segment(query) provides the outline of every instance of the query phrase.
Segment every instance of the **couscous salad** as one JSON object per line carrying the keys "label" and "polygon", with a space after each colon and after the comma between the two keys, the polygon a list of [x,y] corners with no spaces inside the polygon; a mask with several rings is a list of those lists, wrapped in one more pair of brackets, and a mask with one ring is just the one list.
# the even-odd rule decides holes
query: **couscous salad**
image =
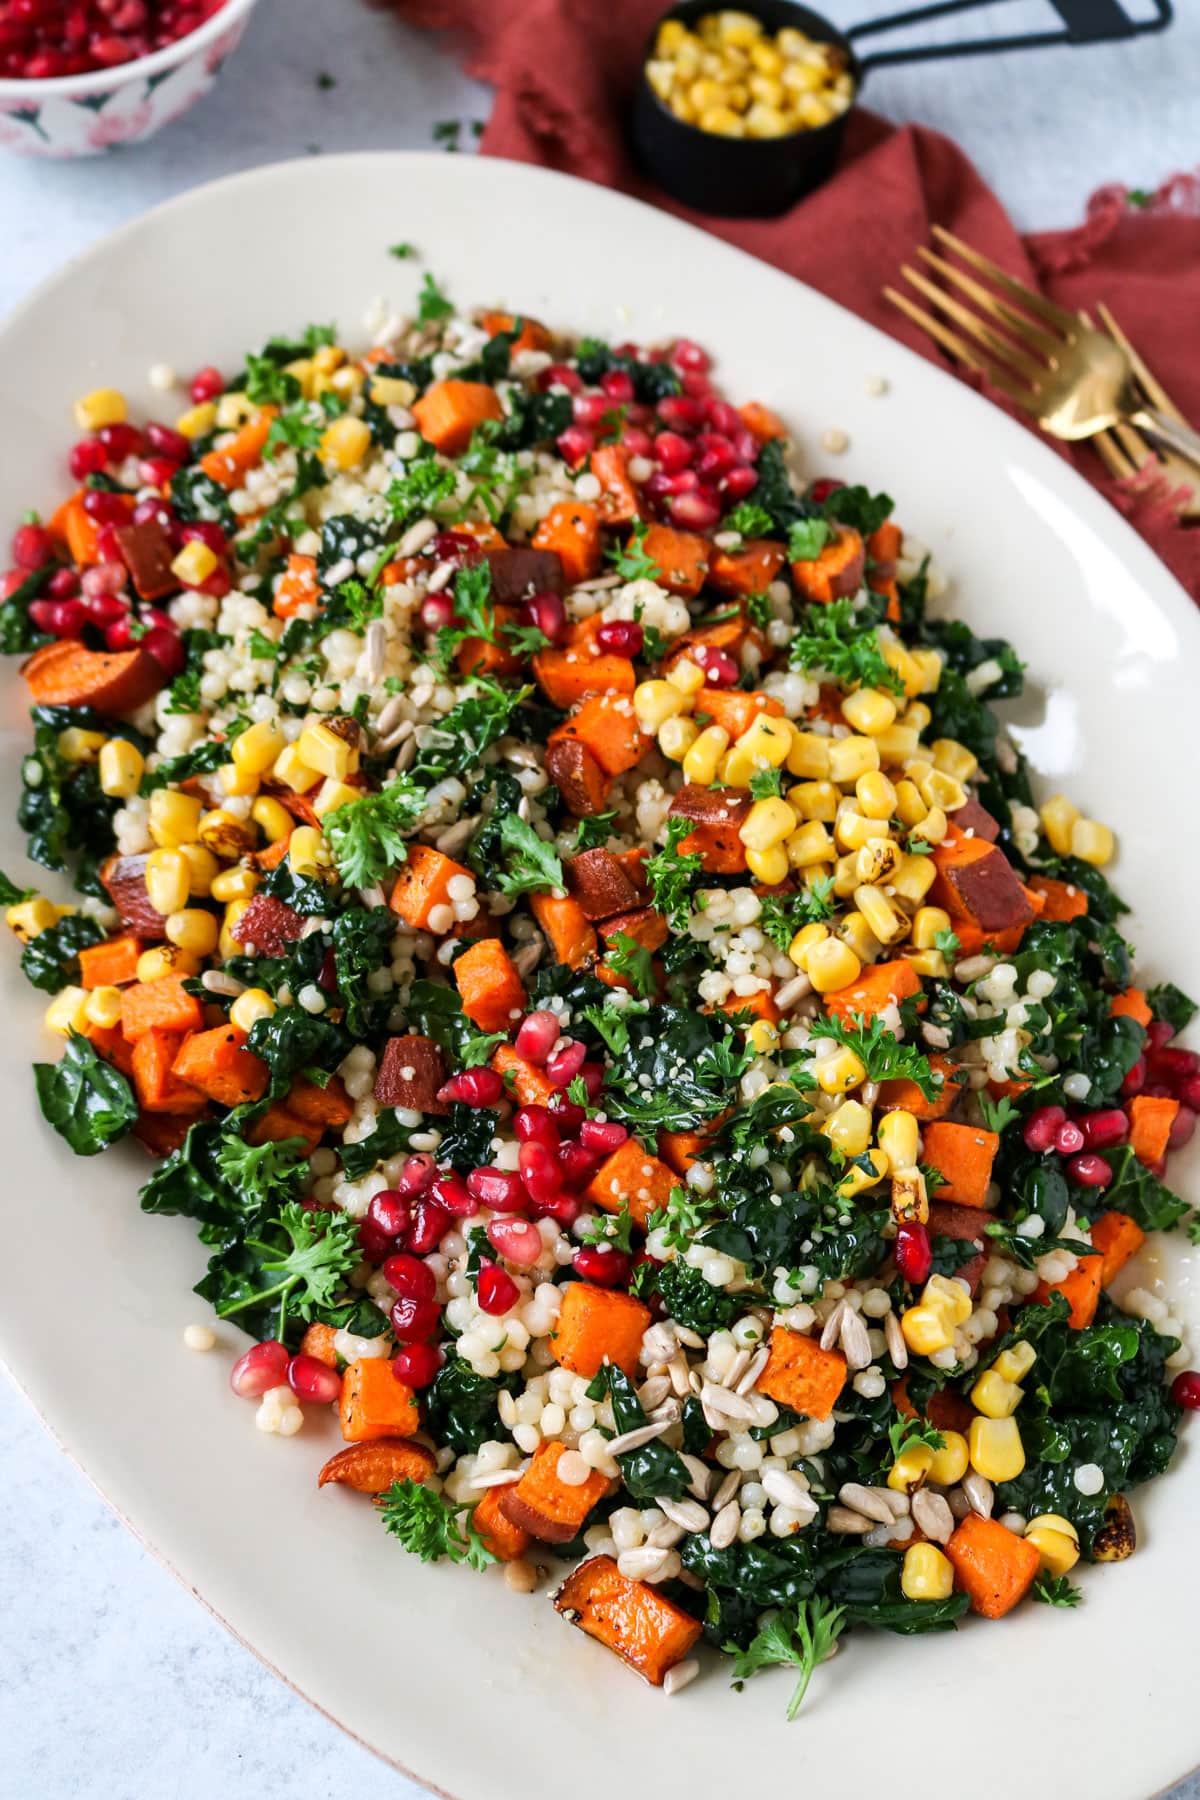
{"label": "couscous salad", "polygon": [[44,1118],[82,1156],[132,1137],[155,1159],[140,1205],[195,1220],[210,1261],[196,1292],[251,1341],[230,1374],[259,1430],[291,1437],[313,1408],[336,1409],[345,1443],[318,1475],[369,1507],[408,1552],[502,1571],[516,1591],[548,1581],[559,1613],[669,1693],[696,1675],[702,1638],[730,1655],[736,1684],[772,1663],[796,1664],[793,1714],[814,1669],[853,1627],[918,1635],[1034,1602],[1076,1604],[1075,1565],[1125,1559],[1137,1543],[1128,1493],[1170,1463],[1182,1409],[1200,1402],[1168,1296],[1122,1271],[1150,1233],[1191,1222],[1163,1175],[1200,1111],[1200,1058],[1176,1041],[1195,1008],[1175,986],[1138,984],[1107,876],[1114,836],[1061,794],[1042,797],[990,704],[1020,692],[1023,668],[1011,646],[939,613],[940,578],[883,493],[797,475],[784,426],[763,403],[725,400],[699,345],[581,342],[525,317],[461,314],[426,275],[416,318],[375,311],[365,352],[325,326],[271,341],[239,371],[200,370],[169,424],[133,420],[114,389],[79,398],[69,497],[16,529],[0,624],[33,702],[19,813],[32,861],[75,879],[72,905],[3,882],[7,917],[63,1055],[35,1069]]}

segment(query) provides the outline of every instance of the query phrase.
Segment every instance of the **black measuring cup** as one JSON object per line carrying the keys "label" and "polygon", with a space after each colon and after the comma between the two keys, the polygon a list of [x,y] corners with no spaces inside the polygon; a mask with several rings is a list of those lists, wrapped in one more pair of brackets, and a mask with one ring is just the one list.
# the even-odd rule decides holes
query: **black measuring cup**
{"label": "black measuring cup", "polygon": [[[703,211],[724,216],[773,216],[825,181],[834,169],[851,107],[822,126],[768,139],[734,138],[707,132],[676,117],[650,86],[645,71],[663,22],[674,19],[691,28],[701,17],[721,10],[720,0],[683,0],[660,16],[644,52],[632,120],[633,143],[640,165],[672,198]],[[966,12],[998,0],[943,0],[841,30],[808,7],[790,0],[740,0],[737,6],[759,20],[769,35],[790,27],[816,41],[836,46],[843,54],[857,101],[870,70],[887,65],[1063,44],[1075,46],[1126,39],[1165,28],[1173,18],[1171,0],[1153,0],[1154,17],[1135,21],[1126,13],[1120,0],[1050,0],[1062,26],[1040,32],[857,54],[857,43],[866,37]]]}

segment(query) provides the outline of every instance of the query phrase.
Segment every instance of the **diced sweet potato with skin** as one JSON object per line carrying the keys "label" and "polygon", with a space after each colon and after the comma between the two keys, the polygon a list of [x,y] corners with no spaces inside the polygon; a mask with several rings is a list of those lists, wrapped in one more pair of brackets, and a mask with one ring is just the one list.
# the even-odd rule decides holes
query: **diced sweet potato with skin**
{"label": "diced sweet potato with skin", "polygon": [[450,881],[459,875],[472,879],[468,869],[436,850],[422,844],[410,844],[407,858],[398,875],[389,899],[389,909],[415,930],[429,929],[430,914],[442,906],[452,911],[448,890]]}
{"label": "diced sweet potato with skin", "polygon": [[655,578],[661,586],[678,595],[688,597],[699,594],[704,585],[712,549],[709,540],[699,535],[655,523],[646,532],[642,546],[644,553],[655,563],[658,573]]}
{"label": "diced sweet potato with skin", "polygon": [[644,847],[636,847],[615,853],[616,859],[637,891],[641,903],[645,903],[650,891],[650,887],[645,871],[645,867],[649,853]]}
{"label": "diced sweet potato with skin", "polygon": [[321,1469],[318,1478],[319,1488],[331,1483],[346,1486],[358,1492],[374,1495],[384,1493],[397,1480],[426,1481],[437,1465],[432,1452],[421,1445],[397,1439],[378,1438],[349,1444],[332,1456]]}
{"label": "diced sweet potato with skin", "polygon": [[318,1145],[324,1132],[324,1126],[318,1122],[307,1120],[289,1109],[281,1102],[273,1102],[259,1118],[250,1125],[246,1133],[246,1141],[256,1146],[271,1142],[278,1143],[293,1139],[304,1140],[310,1154]]}
{"label": "diced sweet potato with skin", "polygon": [[1061,1293],[1068,1302],[1069,1310],[1067,1322],[1071,1329],[1083,1330],[1093,1323],[1099,1300],[1103,1277],[1103,1256],[1081,1256],[1076,1267],[1061,1279],[1050,1283],[1041,1280],[1031,1296],[1036,1303],[1047,1304],[1054,1293]]}
{"label": "diced sweet potato with skin", "polygon": [[124,990],[122,996],[121,1029],[126,1039],[132,1043],[152,1029],[174,1032],[180,1035],[201,1029],[204,1022],[200,1002],[184,990],[181,978],[173,974],[160,977],[150,982],[139,982]]}
{"label": "diced sweet potato with skin", "polygon": [[25,660],[20,670],[36,706],[87,706],[104,715],[119,715],[135,711],[165,686],[164,668],[150,653],[139,648],[127,651],[107,652],[89,650],[76,639],[61,639],[41,647]]}
{"label": "diced sweet potato with skin", "polygon": [[594,922],[636,909],[640,903],[640,892],[615,856],[604,848],[595,848],[570,857],[564,865],[564,873],[569,890],[587,918]]}
{"label": "diced sweet potato with skin", "polygon": [[547,351],[552,348],[553,340],[547,327],[536,319],[494,311],[483,314],[480,323],[490,337],[505,333],[512,333],[520,324],[520,330],[511,347],[511,354],[517,354],[524,350]]}
{"label": "diced sweet potato with skin", "polygon": [[554,1596],[553,1605],[583,1631],[613,1651],[653,1686],[661,1686],[668,1671],[687,1657],[701,1633],[701,1624],[653,1585],[621,1575],[616,1562],[608,1556],[593,1556],[582,1563],[571,1573]]}
{"label": "diced sweet potato with skin", "polygon": [[154,600],[175,591],[180,586],[171,566],[175,553],[170,537],[156,516],[140,522],[116,527],[114,533],[121,555],[139,597],[145,600]]}
{"label": "diced sweet potato with skin", "polygon": [[527,1106],[546,1106],[558,1091],[540,1067],[521,1058],[511,1045],[499,1045],[492,1057],[490,1065],[512,1088],[520,1104]]}
{"label": "diced sweet potato with skin", "polygon": [[1133,1217],[1119,1211],[1113,1210],[1101,1214],[1093,1221],[1090,1232],[1092,1245],[1101,1252],[1100,1286],[1105,1289],[1125,1265],[1138,1251],[1146,1240],[1146,1234]]}
{"label": "diced sweet potato with skin", "polygon": [[339,1129],[345,1126],[353,1115],[354,1106],[340,1078],[334,1076],[323,1087],[298,1075],[293,1080],[286,1099],[287,1108],[303,1120],[327,1128]]}
{"label": "diced sweet potato with skin", "polygon": [[845,1383],[847,1370],[846,1358],[838,1351],[822,1349],[818,1340],[777,1325],[771,1333],[768,1361],[756,1384],[757,1390],[806,1417],[821,1420],[829,1419]]}
{"label": "diced sweet potato with skin", "polygon": [[205,1096],[175,1075],[172,1066],[180,1046],[180,1037],[173,1033],[152,1028],[139,1036],[132,1049],[132,1075],[139,1105],[144,1112],[194,1114],[204,1108]]}
{"label": "diced sweet potato with skin", "polygon": [[352,1362],[346,1367],[340,1403],[340,1418],[343,1437],[349,1442],[415,1435],[419,1427],[419,1415],[414,1390],[393,1375],[391,1363],[385,1358],[368,1358]]}
{"label": "diced sweet potato with skin", "polygon": [[983,1207],[994,1161],[1001,1141],[996,1133],[981,1128],[948,1122],[931,1122],[923,1133],[923,1161],[942,1171],[945,1183],[934,1190],[936,1198],[974,1207]]}
{"label": "diced sweet potato with skin", "polygon": [[231,928],[231,935],[241,944],[251,947],[261,955],[273,957],[281,955],[289,944],[298,941],[304,933],[305,919],[286,903],[271,895],[255,894],[246,909]]}
{"label": "diced sweet potato with skin", "polygon": [[536,894],[530,896],[531,909],[550,946],[554,961],[574,969],[584,968],[593,961],[598,951],[597,933],[578,902],[569,896],[562,898]]}
{"label": "diced sweet potato with skin", "polygon": [[455,652],[455,665],[464,677],[472,675],[497,678],[516,674],[522,667],[522,655],[511,646],[506,634],[507,627],[519,625],[521,614],[519,607],[497,603],[491,607],[494,639],[473,636],[464,639]]}
{"label": "diced sweet potato with skin", "polygon": [[645,1230],[651,1212],[666,1206],[671,1192],[679,1183],[673,1169],[645,1151],[632,1136],[605,1160],[585,1189],[585,1199],[591,1205],[608,1212],[619,1212],[625,1204],[635,1222]]}
{"label": "diced sweet potato with skin", "polygon": [[99,1055],[127,1076],[133,1076],[133,1046],[129,1044],[118,1027],[103,1027],[85,1019],[83,1033]]}
{"label": "diced sweet potato with skin", "polygon": [[824,996],[826,1011],[848,1023],[857,1015],[868,1019],[920,991],[920,979],[904,959],[869,966],[855,982]]}
{"label": "diced sweet potato with skin", "polygon": [[680,855],[700,854],[704,872],[719,874],[739,873],[747,867],[744,847],[739,834],[753,803],[748,791],[730,789],[714,790],[688,784],[672,799],[668,817],[682,817],[692,823],[692,829],[679,845]]}
{"label": "diced sweet potato with skin", "polygon": [[853,527],[835,526],[835,535],[823,547],[815,559],[791,562],[791,572],[796,585],[804,597],[812,602],[826,604],[840,598],[852,597],[863,584],[866,565],[866,548],[861,535]]}
{"label": "diced sweet potato with skin", "polygon": [[200,465],[206,475],[221,486],[231,490],[239,486],[247,472],[261,461],[272,422],[278,410],[275,406],[264,406],[224,442],[200,458]]}
{"label": "diced sweet potato with skin", "polygon": [[577,739],[586,747],[607,776],[616,777],[635,767],[653,741],[641,729],[631,701],[625,696],[601,696],[587,699],[567,721],[550,734],[550,745],[565,739]]}
{"label": "diced sweet potato with skin", "polygon": [[1039,1567],[1039,1554],[1033,1543],[1014,1534],[997,1520],[969,1513],[960,1523],[945,1547],[945,1552],[954,1567],[956,1587],[970,1596],[971,1610],[987,1618],[1004,1617],[1030,1589]]}
{"label": "diced sweet potato with skin", "polygon": [[708,653],[713,650],[725,650],[735,661],[739,661],[743,645],[758,636],[741,613],[735,618],[724,619],[713,625],[693,628],[673,640],[660,665],[665,676],[681,661],[688,660],[703,668]]}
{"label": "diced sweet potato with skin", "polygon": [[553,550],[506,546],[487,550],[486,557],[491,575],[491,598],[500,603],[517,602],[539,592],[561,593],[563,586],[563,571],[560,559]]}
{"label": "diced sweet potato with skin", "polygon": [[1169,1097],[1138,1094],[1129,1101],[1127,1110],[1130,1122],[1129,1142],[1138,1160],[1152,1169],[1166,1154],[1171,1130],[1180,1109],[1180,1101]]}
{"label": "diced sweet potato with skin", "polygon": [[539,1445],[528,1468],[519,1482],[500,1489],[500,1510],[508,1520],[542,1541],[550,1543],[566,1543],[576,1536],[592,1509],[608,1490],[609,1480],[594,1470],[583,1484],[572,1486],[562,1482],[557,1476],[557,1463],[567,1446],[557,1440],[549,1440]]}
{"label": "diced sweet potato with skin", "polygon": [[1073,885],[1053,878],[1035,874],[1030,877],[1028,885],[1031,890],[1041,895],[1045,903],[1041,917],[1049,922],[1067,922],[1086,915],[1088,910],[1088,899],[1086,893]]}
{"label": "diced sweet potato with skin", "polygon": [[922,1416],[939,1431],[957,1431],[965,1435],[975,1414],[975,1410],[968,1400],[950,1388],[932,1390],[925,1404],[923,1414],[919,1415],[908,1394],[907,1377],[903,1376],[892,1385],[891,1397],[898,1411],[907,1419]]}
{"label": "diced sweet potato with skin", "polygon": [[196,1118],[196,1114],[154,1114],[140,1112],[132,1130],[133,1136],[149,1154],[160,1157],[167,1157],[174,1151],[183,1147],[187,1134]]}
{"label": "diced sweet potato with skin", "polygon": [[610,780],[591,751],[579,740],[563,731],[561,735],[554,733],[548,742],[545,759],[546,772],[560,793],[569,812],[576,818],[589,817],[606,811]]}
{"label": "diced sweet potato with skin", "polygon": [[905,1079],[892,1079],[880,1084],[876,1110],[885,1112],[900,1109],[912,1112],[919,1122],[938,1120],[952,1109],[962,1092],[966,1079],[966,1071],[941,1053],[933,1052],[927,1057],[934,1075],[942,1077],[937,1098],[929,1101],[916,1083]]}
{"label": "diced sweet potato with skin", "polygon": [[744,541],[740,550],[715,552],[708,576],[708,584],[718,592],[734,598],[741,598],[765,593],[772,581],[776,579],[786,560],[785,548],[779,543],[764,539]]}
{"label": "diced sweet potato with skin", "polygon": [[559,558],[567,587],[573,587],[594,577],[600,572],[603,550],[600,512],[595,506],[582,502],[560,502],[552,507],[539,525],[532,540],[533,548],[554,552]]}
{"label": "diced sweet potato with skin", "polygon": [[132,855],[116,855],[108,857],[100,868],[100,879],[127,930],[144,942],[157,942],[165,939],[165,919],[151,904],[146,887],[145,876],[147,853]]}
{"label": "diced sweet potato with skin", "polygon": [[713,1121],[708,1130],[695,1132],[673,1132],[662,1130],[657,1133],[657,1147],[660,1158],[679,1176],[685,1176],[689,1168],[697,1161],[705,1157],[712,1139],[721,1122],[718,1118]]}
{"label": "diced sweet potato with skin", "polygon": [[540,650],[532,659],[535,677],[553,705],[569,710],[589,697],[607,694],[632,695],[636,684],[633,662],[628,658],[602,652],[591,642],[557,649]]}
{"label": "diced sweet potato with skin", "polygon": [[474,1509],[471,1522],[487,1549],[501,1562],[511,1562],[523,1557],[530,1544],[530,1535],[524,1528],[511,1522],[504,1514],[500,1505],[501,1487],[486,1489]]}
{"label": "diced sweet potato with skin", "polygon": [[575,1374],[592,1378],[606,1362],[612,1364],[631,1377],[636,1373],[642,1338],[653,1317],[648,1307],[626,1293],[594,1286],[582,1281],[572,1281],[565,1286],[560,1313],[550,1347],[557,1363]]}
{"label": "diced sweet potato with skin", "polygon": [[523,983],[509,956],[498,940],[484,939],[475,943],[454,962],[452,972],[459,992],[464,1013],[484,1032],[510,1031],[526,1007],[527,997]]}
{"label": "diced sweet potato with skin", "polygon": [[965,916],[987,934],[1031,924],[1036,912],[1002,850],[980,838],[962,838],[935,847],[932,858],[939,873],[930,891],[930,903],[940,905],[957,917]]}
{"label": "diced sweet potato with skin", "polygon": [[984,1228],[990,1216],[977,1207],[960,1205],[948,1201],[930,1200],[928,1230],[931,1237],[943,1236],[975,1244],[978,1253],[953,1271],[953,1277],[965,1282],[972,1295],[977,1291],[990,1246]]}
{"label": "diced sweet potato with skin", "polygon": [[467,449],[474,431],[487,420],[500,420],[503,416],[503,409],[495,389],[485,383],[449,379],[436,383],[412,405],[413,415],[422,437],[444,455],[455,457]]}
{"label": "diced sweet potato with skin", "polygon": [[137,965],[143,946],[135,936],[126,934],[92,946],[86,946],[79,951],[80,985],[89,990],[104,986],[120,986],[137,979]]}
{"label": "diced sweet potato with skin", "polygon": [[775,413],[763,403],[752,401],[739,406],[738,410],[743,422],[759,444],[764,444],[772,439],[788,437],[787,428]]}
{"label": "diced sweet potato with skin", "polygon": [[229,1107],[259,1100],[266,1091],[270,1076],[267,1064],[247,1048],[247,1035],[228,1023],[217,1028],[192,1034],[185,1039],[174,1061],[174,1073],[212,1100]]}
{"label": "diced sweet potato with skin", "polygon": [[336,1339],[337,1333],[334,1327],[317,1320],[307,1326],[300,1345],[300,1353],[310,1356],[331,1368],[337,1369],[339,1359],[336,1350]]}
{"label": "diced sweet potato with skin", "polygon": [[1153,1017],[1152,1010],[1147,1002],[1143,990],[1131,987],[1112,998],[1109,1008],[1110,1015],[1115,1017],[1124,1016],[1132,1018],[1145,1029],[1151,1024]]}
{"label": "diced sweet potato with skin", "polygon": [[704,686],[695,695],[694,714],[707,716],[709,721],[726,730],[732,743],[741,738],[759,716],[783,717],[783,706],[775,697],[762,692],[748,692],[737,689],[725,689]]}
{"label": "diced sweet potato with skin", "polygon": [[981,804],[975,797],[969,796],[965,803],[954,811],[953,818],[955,829],[960,833],[993,843],[997,840],[1000,830],[999,823]]}
{"label": "diced sweet potato with skin", "polygon": [[434,1040],[415,1034],[389,1038],[378,1070],[373,1097],[383,1105],[406,1108],[432,1115],[446,1115],[450,1109],[448,1102],[438,1102],[437,1095],[446,1080],[445,1062],[441,1048]]}
{"label": "diced sweet potato with skin", "polygon": [[653,953],[661,949],[671,934],[666,917],[651,907],[644,907],[632,912],[618,915],[603,922],[600,927],[608,952],[617,946],[616,941],[619,936],[630,938],[642,948]]}
{"label": "diced sweet potato with skin", "polygon": [[639,511],[638,493],[628,473],[630,453],[622,444],[607,444],[593,451],[590,461],[591,472],[599,480],[602,490],[599,506],[606,524],[612,526],[630,523],[637,518]]}

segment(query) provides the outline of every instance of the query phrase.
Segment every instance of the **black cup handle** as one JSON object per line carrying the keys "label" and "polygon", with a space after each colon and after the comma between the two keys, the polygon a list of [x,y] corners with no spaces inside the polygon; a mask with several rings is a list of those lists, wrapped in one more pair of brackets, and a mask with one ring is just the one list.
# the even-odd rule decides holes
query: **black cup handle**
{"label": "black cup handle", "polygon": [[[862,74],[881,66],[1065,44],[1073,46],[1125,39],[1165,29],[1173,19],[1172,0],[1153,0],[1155,17],[1139,20],[1130,18],[1120,0],[1049,0],[1062,21],[1062,29],[871,53],[859,60]],[[935,3],[862,23],[847,30],[845,34],[854,43],[864,37],[970,11],[983,4],[995,4],[997,0],[939,0]]]}

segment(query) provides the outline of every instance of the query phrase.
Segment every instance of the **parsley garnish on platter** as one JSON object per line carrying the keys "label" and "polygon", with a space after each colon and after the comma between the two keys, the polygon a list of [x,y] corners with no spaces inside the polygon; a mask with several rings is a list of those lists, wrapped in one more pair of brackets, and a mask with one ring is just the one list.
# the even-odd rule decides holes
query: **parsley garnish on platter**
{"label": "parsley garnish on platter", "polygon": [[496,1560],[468,1515],[465,1530],[459,1521],[459,1509],[426,1486],[406,1478],[397,1481],[377,1498],[385,1529],[399,1541],[405,1549],[425,1562],[434,1562],[446,1558],[455,1563],[465,1563],[479,1572]]}
{"label": "parsley garnish on platter", "polygon": [[785,1609],[777,1613],[762,1627],[744,1650],[726,1644],[725,1649],[734,1659],[731,1680],[736,1687],[764,1667],[785,1664],[797,1664],[800,1674],[786,1711],[787,1720],[794,1720],[803,1701],[815,1669],[832,1655],[846,1623],[845,1606],[835,1605],[818,1595],[800,1603],[794,1614]]}
{"label": "parsley garnish on platter", "polygon": [[851,600],[841,599],[808,609],[810,630],[793,637],[790,653],[791,667],[802,669],[819,668],[826,671],[844,686],[887,687],[899,694],[903,692],[903,683],[886,662],[880,649],[878,629],[874,622],[859,623]]}
{"label": "parsley garnish on platter", "polygon": [[667,919],[672,931],[678,933],[684,931],[690,910],[690,894],[696,876],[702,871],[703,859],[698,853],[680,853],[679,846],[692,830],[691,822],[680,818],[672,818],[667,821],[665,845],[646,860],[643,868],[651,888],[652,903]]}

